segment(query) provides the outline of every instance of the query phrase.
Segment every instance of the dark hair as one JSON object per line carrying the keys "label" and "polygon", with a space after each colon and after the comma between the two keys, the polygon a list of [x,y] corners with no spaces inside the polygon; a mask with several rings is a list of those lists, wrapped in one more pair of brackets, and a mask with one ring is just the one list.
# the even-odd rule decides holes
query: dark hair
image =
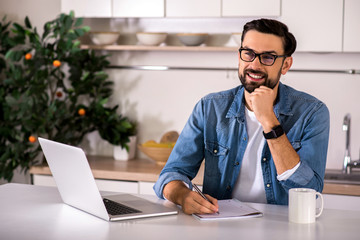
{"label": "dark hair", "polygon": [[259,32],[269,34],[273,34],[282,38],[283,40],[284,50],[284,54],[288,56],[290,56],[295,52],[296,46],[297,45],[296,40],[293,34],[288,31],[288,27],[284,24],[276,20],[270,19],[258,19],[249,22],[244,25],[241,41],[243,42],[245,36],[247,32],[251,30],[255,30]]}

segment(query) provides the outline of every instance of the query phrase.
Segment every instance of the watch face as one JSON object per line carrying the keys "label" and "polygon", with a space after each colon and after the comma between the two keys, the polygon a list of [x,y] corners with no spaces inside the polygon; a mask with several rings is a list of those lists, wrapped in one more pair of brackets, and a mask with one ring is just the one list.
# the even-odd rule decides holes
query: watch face
{"label": "watch face", "polygon": [[282,129],[281,125],[277,125],[279,126],[275,126],[269,133],[264,133],[265,140],[266,139],[272,139],[277,138],[284,134],[283,127]]}

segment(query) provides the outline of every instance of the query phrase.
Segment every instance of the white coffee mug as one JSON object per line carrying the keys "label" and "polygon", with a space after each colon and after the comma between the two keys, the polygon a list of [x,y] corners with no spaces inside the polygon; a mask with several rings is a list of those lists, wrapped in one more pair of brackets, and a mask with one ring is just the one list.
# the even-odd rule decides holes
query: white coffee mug
{"label": "white coffee mug", "polygon": [[[315,219],[321,215],[323,210],[323,196],[318,192],[313,189],[305,188],[294,188],[289,190],[289,221],[296,223],[311,223],[315,222]],[[320,208],[318,213],[316,213],[316,197],[318,196],[321,202]]]}

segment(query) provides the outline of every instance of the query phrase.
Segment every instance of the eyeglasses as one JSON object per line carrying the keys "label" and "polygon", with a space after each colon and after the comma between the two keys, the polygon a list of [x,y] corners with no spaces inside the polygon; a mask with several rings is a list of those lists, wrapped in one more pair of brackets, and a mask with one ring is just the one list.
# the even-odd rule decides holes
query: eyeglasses
{"label": "eyeglasses", "polygon": [[260,63],[267,66],[272,66],[276,60],[278,58],[283,57],[287,57],[287,55],[276,55],[268,53],[262,53],[258,54],[256,53],[251,49],[240,48],[239,50],[240,56],[241,59],[246,62],[253,62],[257,56],[258,58],[259,56]]}

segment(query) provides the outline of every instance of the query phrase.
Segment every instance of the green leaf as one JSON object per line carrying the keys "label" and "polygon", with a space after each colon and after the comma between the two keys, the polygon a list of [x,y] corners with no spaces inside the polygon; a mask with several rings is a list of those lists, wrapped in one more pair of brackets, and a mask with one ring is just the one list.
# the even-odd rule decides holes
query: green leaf
{"label": "green leaf", "polygon": [[78,27],[82,25],[83,23],[83,18],[77,18],[75,23],[74,27]]}
{"label": "green leaf", "polygon": [[14,53],[12,50],[9,50],[5,55],[5,59],[10,59]]}
{"label": "green leaf", "polygon": [[92,29],[88,26],[84,26],[83,28],[82,26],[82,30],[85,32],[88,32]]}
{"label": "green leaf", "polygon": [[24,34],[25,32],[24,28],[20,25],[18,23],[14,23],[13,25],[17,31],[14,32],[16,32]]}
{"label": "green leaf", "polygon": [[76,40],[73,45],[73,50],[75,48],[79,48],[81,43],[79,40]]}
{"label": "green leaf", "polygon": [[28,17],[27,15],[25,18],[25,26],[28,28],[32,28],[32,26]]}
{"label": "green leaf", "polygon": [[108,101],[107,97],[106,99],[103,99],[98,103],[103,106],[104,105],[108,102]]}
{"label": "green leaf", "polygon": [[84,33],[83,29],[79,28],[81,29],[76,29],[74,30],[77,36],[79,36],[79,37],[84,35],[85,31]]}
{"label": "green leaf", "polygon": [[75,17],[75,14],[73,10],[71,10],[69,14],[70,17],[73,18]]}

